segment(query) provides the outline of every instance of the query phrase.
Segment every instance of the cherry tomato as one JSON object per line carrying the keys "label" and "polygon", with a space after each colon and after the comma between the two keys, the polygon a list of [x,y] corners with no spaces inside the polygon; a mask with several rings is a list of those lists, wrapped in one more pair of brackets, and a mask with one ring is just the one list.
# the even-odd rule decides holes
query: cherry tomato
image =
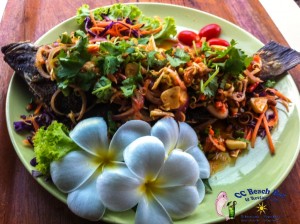
{"label": "cherry tomato", "polygon": [[217,24],[209,24],[205,26],[199,31],[199,36],[200,38],[205,37],[207,42],[210,39],[219,37],[221,32],[221,27]]}
{"label": "cherry tomato", "polygon": [[226,47],[230,45],[231,44],[227,41],[223,39],[219,38],[213,38],[207,41],[209,45],[217,45],[224,46]]}
{"label": "cherry tomato", "polygon": [[186,45],[191,46],[193,45],[193,41],[197,42],[199,41],[199,37],[195,32],[187,30],[183,30],[185,31],[181,31],[178,35],[178,39],[181,43]]}

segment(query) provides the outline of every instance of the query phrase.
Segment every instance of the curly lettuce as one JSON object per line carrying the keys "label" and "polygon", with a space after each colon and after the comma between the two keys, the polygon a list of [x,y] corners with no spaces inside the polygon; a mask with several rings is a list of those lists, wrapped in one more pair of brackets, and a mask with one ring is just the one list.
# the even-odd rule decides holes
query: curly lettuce
{"label": "curly lettuce", "polygon": [[65,125],[56,121],[53,121],[50,126],[46,129],[42,127],[37,131],[33,139],[34,147],[34,152],[35,150],[37,164],[35,168],[44,175],[47,176],[50,174],[50,166],[51,162],[58,160],[62,158],[71,151],[79,149],[79,148],[72,140],[68,135],[69,131]]}
{"label": "curly lettuce", "polygon": [[[174,37],[177,33],[175,22],[174,18],[170,17],[166,17],[162,20],[157,17],[150,17],[143,15],[141,11],[137,6],[133,5],[127,5],[118,3],[120,4],[115,4],[110,7],[104,7],[98,8],[93,11],[94,18],[97,20],[110,20],[114,21],[119,20],[126,19],[127,22],[131,24],[134,23],[140,23],[144,26],[140,29],[147,30],[154,30],[162,26],[161,31],[155,34],[154,37],[157,40],[162,40],[167,39],[171,37]],[[90,10],[88,5],[84,4],[77,11],[76,17],[78,25],[82,25],[85,21],[86,17],[90,17]]]}

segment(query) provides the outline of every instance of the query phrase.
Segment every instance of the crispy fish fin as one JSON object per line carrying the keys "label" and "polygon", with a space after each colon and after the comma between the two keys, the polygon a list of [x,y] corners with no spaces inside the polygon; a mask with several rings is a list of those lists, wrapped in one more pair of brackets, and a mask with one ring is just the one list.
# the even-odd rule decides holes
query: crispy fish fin
{"label": "crispy fish fin", "polygon": [[261,57],[262,61],[262,69],[259,76],[262,80],[273,79],[277,79],[287,74],[286,72],[291,69],[295,67],[296,65],[300,64],[300,53],[288,47],[283,46],[279,44],[274,41],[271,41],[268,43],[257,52],[257,54]]}

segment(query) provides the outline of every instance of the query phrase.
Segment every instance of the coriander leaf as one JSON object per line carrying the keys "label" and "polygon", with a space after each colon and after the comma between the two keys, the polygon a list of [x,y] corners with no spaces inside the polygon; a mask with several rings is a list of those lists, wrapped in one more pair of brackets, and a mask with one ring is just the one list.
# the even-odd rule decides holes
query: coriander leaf
{"label": "coriander leaf", "polygon": [[110,74],[114,74],[117,71],[121,64],[121,61],[117,58],[119,57],[109,55],[107,56],[106,56],[99,61],[99,67],[101,68],[102,72],[102,74],[106,76]]}
{"label": "coriander leaf", "polygon": [[115,56],[121,54],[122,52],[118,46],[110,42],[102,42],[100,45],[100,50],[105,52],[111,55]]}
{"label": "coriander leaf", "polygon": [[265,87],[269,88],[273,88],[276,84],[277,83],[273,80],[267,80],[264,84]]}
{"label": "coriander leaf", "polygon": [[87,36],[82,30],[77,30],[74,34],[78,39],[75,45],[66,52],[62,49],[57,57],[58,59],[58,65],[56,69],[57,81],[58,86],[67,88],[66,84],[75,84],[80,87],[84,90],[88,90],[91,86],[91,80],[95,79],[96,74],[90,73],[92,72],[82,70],[82,68],[86,62],[90,60],[91,56],[88,52],[87,48],[89,41]]}
{"label": "coriander leaf", "polygon": [[181,65],[182,64],[187,63],[183,60],[182,60],[179,58],[174,57],[174,58],[169,55],[165,55],[167,56],[167,60],[168,60],[172,67],[177,67]]}
{"label": "coriander leaf", "polygon": [[175,52],[175,56],[186,62],[190,61],[190,56],[186,51],[185,53],[184,49],[177,48]]}
{"label": "coriander leaf", "polygon": [[112,95],[113,94],[112,83],[109,79],[103,76],[102,76],[95,85],[93,90],[92,94],[96,95],[99,100],[100,103],[107,103]]}
{"label": "coriander leaf", "polygon": [[214,78],[210,80],[209,84],[204,88],[203,93],[205,95],[208,97],[214,97],[218,88],[218,81],[217,77],[214,77]]}
{"label": "coriander leaf", "polygon": [[249,145],[250,143],[250,141],[244,138],[239,137],[239,138],[236,139],[236,140],[248,143]]}
{"label": "coriander leaf", "polygon": [[162,60],[160,60],[156,58],[156,54],[160,53],[156,51],[150,51],[152,52],[148,52],[147,57],[147,61],[149,69],[150,68],[156,68],[158,69],[166,65],[167,61],[166,59]]}
{"label": "coriander leaf", "polygon": [[122,91],[124,96],[127,98],[132,96],[134,92],[135,88],[136,90],[136,85],[133,83],[127,83],[120,87]]}
{"label": "coriander leaf", "polygon": [[137,85],[143,78],[141,74],[141,65],[139,64],[138,74],[137,75],[126,78],[122,83],[122,86],[120,87],[122,91],[124,96],[127,97],[127,98],[132,96],[134,92],[134,91],[137,87]]}
{"label": "coriander leaf", "polygon": [[217,77],[216,77],[219,72],[219,67],[216,67],[216,69],[214,73],[210,76],[209,77],[205,82],[204,84],[202,79],[201,78],[200,88],[200,92],[208,96],[214,96],[216,91],[218,87],[218,84]]}
{"label": "coriander leaf", "polygon": [[173,57],[168,54],[167,55],[167,59],[170,63],[172,67],[177,67],[181,65],[181,64],[185,64],[186,62],[190,61],[190,57],[189,54],[184,51],[184,49],[181,49],[177,48],[175,52],[174,57]]}
{"label": "coriander leaf", "polygon": [[71,37],[65,32],[61,34],[60,37],[61,43],[66,44],[71,44],[72,42]]}

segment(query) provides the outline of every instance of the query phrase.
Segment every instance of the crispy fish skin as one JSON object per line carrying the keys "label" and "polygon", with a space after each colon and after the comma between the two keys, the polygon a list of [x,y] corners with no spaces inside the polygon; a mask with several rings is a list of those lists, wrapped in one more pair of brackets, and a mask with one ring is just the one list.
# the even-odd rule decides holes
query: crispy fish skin
{"label": "crispy fish skin", "polygon": [[31,43],[27,41],[24,42],[12,43],[2,47],[1,51],[4,55],[4,61],[15,71],[18,76],[22,77],[28,86],[30,91],[34,94],[35,98],[36,97],[47,105],[50,105],[51,98],[54,93],[57,89],[57,85],[52,81],[41,76],[35,66],[36,54],[38,47]]}
{"label": "crispy fish skin", "polygon": [[293,68],[299,64],[300,64],[300,52],[298,52],[288,47],[286,47],[274,41],[270,41],[257,52],[257,53],[260,57],[262,61],[262,68],[259,74],[260,79],[264,80],[273,79],[277,79],[285,75],[287,71]]}

